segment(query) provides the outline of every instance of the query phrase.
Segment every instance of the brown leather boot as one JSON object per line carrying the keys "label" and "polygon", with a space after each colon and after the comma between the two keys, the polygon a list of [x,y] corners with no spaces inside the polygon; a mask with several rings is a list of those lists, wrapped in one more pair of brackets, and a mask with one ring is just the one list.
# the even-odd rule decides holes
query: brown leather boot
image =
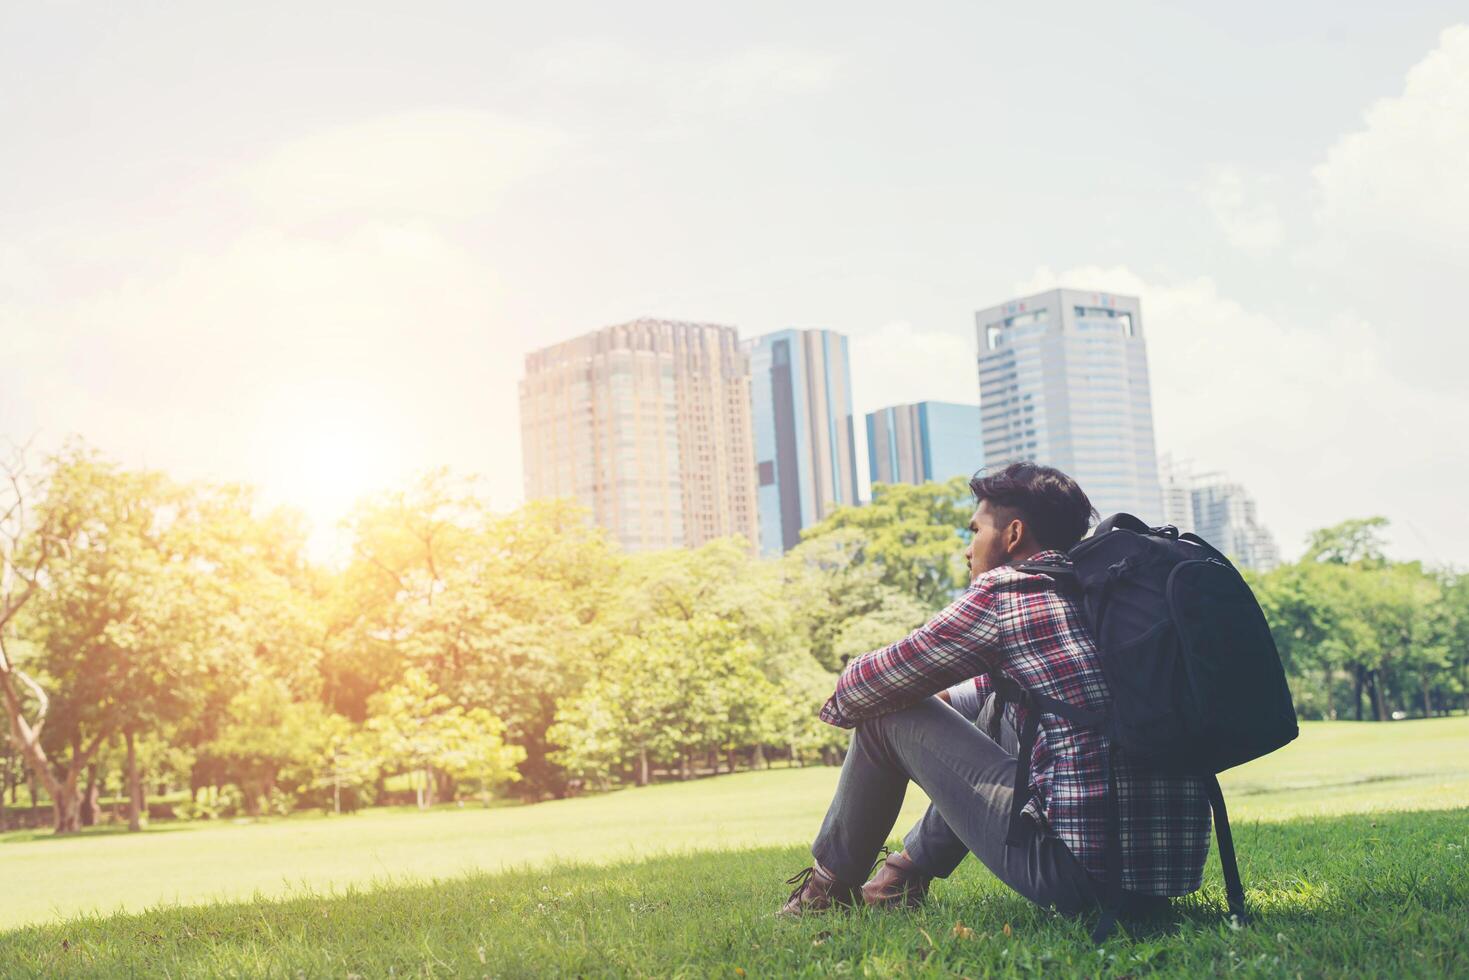
{"label": "brown leather boot", "polygon": [[855,904],[859,887],[840,882],[818,863],[789,878],[786,883],[796,885],[795,889],[777,915],[785,918],[826,911],[834,907],[850,907]]}
{"label": "brown leather boot", "polygon": [[864,901],[869,907],[890,908],[916,908],[925,901],[931,878],[918,874],[915,864],[901,851],[887,857],[872,878],[859,889]]}

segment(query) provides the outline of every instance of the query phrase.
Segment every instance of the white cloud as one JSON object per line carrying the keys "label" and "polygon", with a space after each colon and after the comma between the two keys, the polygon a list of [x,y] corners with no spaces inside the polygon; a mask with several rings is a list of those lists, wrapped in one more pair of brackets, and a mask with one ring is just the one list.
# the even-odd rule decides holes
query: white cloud
{"label": "white cloud", "polygon": [[1464,389],[1464,364],[1469,361],[1469,329],[1454,297],[1469,276],[1469,69],[1469,24],[1445,29],[1438,46],[1407,73],[1402,95],[1374,102],[1364,114],[1364,128],[1340,137],[1313,171],[1316,203],[1314,242],[1302,255],[1302,266],[1320,278],[1323,288],[1370,320],[1394,341],[1388,354],[1397,373],[1448,392]]}
{"label": "white cloud", "polygon": [[949,332],[917,330],[909,322],[898,321],[885,324],[874,332],[852,336],[849,349],[853,376],[854,409],[859,416],[882,407],[926,400],[935,400],[973,403],[977,401],[977,370],[975,341],[972,335]]}
{"label": "white cloud", "polygon": [[[1370,104],[1360,127],[1334,141],[1311,172],[1314,209],[1302,228],[1287,229],[1267,198],[1270,182],[1223,166],[1210,172],[1202,194],[1229,242],[1252,254],[1265,255],[1287,238],[1303,244],[1278,272],[1291,277],[1303,298],[1299,323],[1247,308],[1222,295],[1210,278],[1149,283],[1124,268],[1073,270],[1061,279],[1143,296],[1160,447],[1194,457],[1203,467],[1229,470],[1253,488],[1287,551],[1298,547],[1303,530],[1345,517],[1382,513],[1393,520],[1401,552],[1469,564],[1469,534],[1453,489],[1469,481],[1469,456],[1462,430],[1469,421],[1469,388],[1462,379],[1469,356],[1469,330],[1453,299],[1469,270],[1469,24],[1443,30],[1438,45],[1407,72],[1401,93]],[[1048,271],[1036,281],[1056,281]]]}
{"label": "white cloud", "polygon": [[974,334],[917,329],[906,321],[893,321],[872,332],[851,336],[849,344],[853,394],[854,422],[859,460],[859,490],[865,497],[869,487],[866,442],[865,415],[880,408],[929,400],[974,404],[978,401],[977,356]]}
{"label": "white cloud", "polygon": [[1435,244],[1462,244],[1469,224],[1469,25],[1457,25],[1442,32],[1439,45],[1407,73],[1402,95],[1378,100],[1365,111],[1363,129],[1342,136],[1327,152],[1324,161],[1313,170],[1318,194],[1318,216],[1328,231],[1362,237],[1389,231],[1395,239],[1431,241]]}
{"label": "white cloud", "polygon": [[823,92],[833,87],[841,69],[841,59],[832,54],[781,45],[763,45],[737,51],[715,63],[707,73],[707,85],[726,101],[742,103],[770,97],[790,96]]}
{"label": "white cloud", "polygon": [[269,219],[297,222],[346,213],[399,216],[420,220],[458,220],[491,212],[509,184],[532,170],[564,139],[558,133],[484,113],[452,109],[423,111],[374,118],[328,129],[291,141],[232,175]]}
{"label": "white cloud", "polygon": [[1405,552],[1424,554],[1416,529],[1432,528],[1437,536],[1430,559],[1469,561],[1469,535],[1457,496],[1446,489],[1469,482],[1469,455],[1446,453],[1442,431],[1432,420],[1469,418],[1469,392],[1437,392],[1397,379],[1387,368],[1380,331],[1350,315],[1336,314],[1310,327],[1288,323],[1222,296],[1210,277],[1155,283],[1122,266],[1076,268],[1059,273],[1043,268],[1015,288],[1018,296],[1059,285],[1135,295],[1141,298],[1159,450],[1194,459],[1201,469],[1229,472],[1257,496],[1261,513],[1287,555],[1298,553],[1307,530],[1351,517],[1383,514],[1394,521],[1396,538]]}
{"label": "white cloud", "polygon": [[21,439],[37,431],[46,446],[74,431],[128,464],[160,466],[182,477],[236,479],[260,485],[270,498],[304,504],[318,520],[334,520],[358,491],[396,482],[416,470],[443,464],[488,473],[487,490],[498,506],[513,504],[521,496],[516,389],[519,359],[505,354],[497,278],[456,232],[460,220],[492,210],[519,174],[556,145],[554,136],[479,114],[432,111],[370,120],[304,137],[157,203],[164,227],[69,229],[65,240],[0,241],[0,319],[12,354],[0,403],[4,434]]}
{"label": "white cloud", "polygon": [[544,82],[575,90],[620,91],[644,104],[660,105],[668,112],[678,116],[713,106],[724,109],[751,108],[784,98],[822,93],[834,87],[842,72],[843,58],[828,52],[782,44],[752,45],[710,58],[656,56],[604,39],[578,39],[555,43],[532,53],[527,59],[527,74]]}
{"label": "white cloud", "polygon": [[1285,225],[1273,202],[1261,198],[1259,188],[1250,184],[1238,169],[1231,167],[1215,167],[1207,175],[1200,191],[1205,203],[1230,244],[1251,255],[1267,256],[1280,245]]}
{"label": "white cloud", "polygon": [[[357,460],[355,477],[388,484],[415,470],[446,462],[483,469],[518,452],[514,394],[520,364],[501,355],[488,328],[497,314],[497,284],[475,257],[428,227],[373,223],[331,238],[312,238],[264,228],[245,233],[220,251],[189,256],[170,275],[140,279],[29,316],[37,328],[66,341],[47,364],[28,363],[12,398],[38,406],[36,422],[52,438],[73,430],[130,462],[164,466],[180,475],[246,479],[279,498],[321,504],[319,488],[302,485],[296,457],[280,450],[299,443],[303,432],[328,432],[371,446],[371,460]],[[520,490],[514,471],[496,467],[501,480],[490,489],[502,503],[515,500]],[[464,431],[481,433],[465,446]]]}

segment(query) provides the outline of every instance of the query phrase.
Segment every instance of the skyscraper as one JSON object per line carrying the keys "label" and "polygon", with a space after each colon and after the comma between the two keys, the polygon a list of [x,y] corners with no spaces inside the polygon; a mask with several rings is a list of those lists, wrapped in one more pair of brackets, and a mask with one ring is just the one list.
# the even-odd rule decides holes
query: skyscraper
{"label": "skyscraper", "polygon": [[1255,501],[1240,484],[1229,481],[1217,473],[1197,477],[1192,490],[1192,502],[1195,519],[1194,531],[1240,566],[1259,571],[1267,571],[1279,564],[1279,553],[1272,535],[1258,520]]}
{"label": "skyscraper", "polygon": [[523,464],[527,498],[562,496],[578,499],[628,551],[698,545],[718,537],[737,535],[756,543],[754,469],[750,432],[750,379],[748,361],[731,326],[643,319],[607,328],[529,354],[520,388]]}
{"label": "skyscraper", "polygon": [[956,476],[969,476],[983,466],[983,442],[979,406],[933,401],[912,404],[887,407],[866,415],[866,424],[870,479],[874,483],[920,483],[947,480]]}
{"label": "skyscraper", "polygon": [[1162,495],[1162,523],[1174,525],[1182,530],[1192,530],[1195,525],[1193,502],[1193,492],[1194,478],[1191,466],[1187,461],[1175,459],[1171,453],[1164,453],[1159,455],[1159,472]]}
{"label": "skyscraper", "polygon": [[760,548],[762,554],[777,555],[799,543],[801,529],[826,517],[836,505],[857,503],[858,486],[847,339],[842,335],[826,330],[787,330],[765,335],[749,343]]}
{"label": "skyscraper", "polygon": [[1058,288],[980,311],[976,315],[985,460],[990,469],[1017,460],[1030,460],[1058,467],[1076,478],[1103,516],[1121,510],[1147,521],[1158,522],[1162,509],[1156,462],[1145,342],[1139,301],[1132,297]]}
{"label": "skyscraper", "polygon": [[1164,500],[1163,521],[1199,535],[1243,567],[1265,572],[1279,564],[1279,553],[1273,536],[1257,517],[1255,501],[1242,486],[1217,473],[1195,475],[1190,462],[1177,460],[1167,452],[1159,458]]}

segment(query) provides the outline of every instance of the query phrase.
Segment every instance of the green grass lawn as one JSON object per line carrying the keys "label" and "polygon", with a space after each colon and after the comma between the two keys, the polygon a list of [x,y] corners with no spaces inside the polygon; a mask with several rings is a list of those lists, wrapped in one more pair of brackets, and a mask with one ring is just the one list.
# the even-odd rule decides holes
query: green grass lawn
{"label": "green grass lawn", "polygon": [[[516,808],[374,812],[341,818],[298,818],[245,825],[174,825],[137,835],[97,833],[62,839],[15,833],[0,839],[0,924],[0,975],[389,975],[673,974],[902,973],[981,975],[987,972],[1174,973],[1449,975],[1469,973],[1469,717],[1385,725],[1313,724],[1285,751],[1227,774],[1226,784],[1256,925],[1236,933],[1222,923],[1222,895],[1212,857],[1208,887],[1145,937],[1117,938],[1099,955],[1086,941],[1084,926],[1031,910],[970,860],[917,915],[838,915],[794,924],[768,917],[787,891],[779,880],[809,863],[804,852],[836,781],[833,769],[774,770]],[[924,801],[915,790],[904,815],[915,818]]]}

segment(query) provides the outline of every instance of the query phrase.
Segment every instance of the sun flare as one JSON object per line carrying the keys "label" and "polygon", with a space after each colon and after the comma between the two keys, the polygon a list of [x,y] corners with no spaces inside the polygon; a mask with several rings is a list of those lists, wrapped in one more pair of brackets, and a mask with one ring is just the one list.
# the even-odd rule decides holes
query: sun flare
{"label": "sun flare", "polygon": [[381,399],[343,386],[326,386],[277,400],[261,426],[262,440],[268,444],[265,454],[266,486],[272,501],[302,510],[311,525],[312,550],[323,556],[334,548],[340,524],[364,496],[390,488],[403,474],[402,448],[390,418],[384,416]]}

